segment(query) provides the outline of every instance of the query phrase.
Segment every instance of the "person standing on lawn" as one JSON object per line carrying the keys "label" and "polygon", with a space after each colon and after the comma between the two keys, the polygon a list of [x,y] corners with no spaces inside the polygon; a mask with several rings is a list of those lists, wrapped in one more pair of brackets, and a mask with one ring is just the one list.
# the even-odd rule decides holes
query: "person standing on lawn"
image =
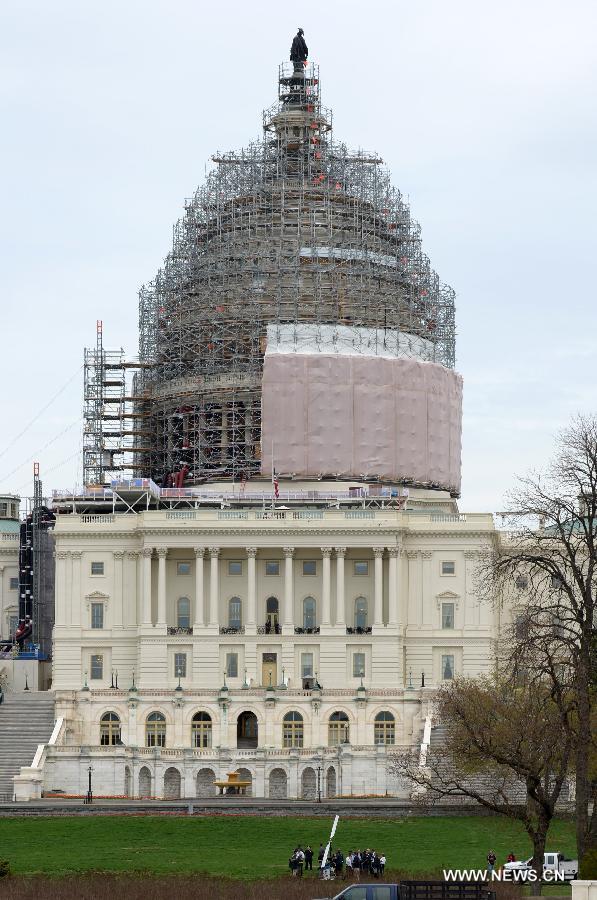
{"label": "person standing on lawn", "polygon": [[305,871],[312,870],[313,852],[312,848],[308,844],[304,852],[305,856]]}
{"label": "person standing on lawn", "polygon": [[324,846],[320,842],[320,845],[318,853],[318,866],[321,870],[321,866],[325,852]]}
{"label": "person standing on lawn", "polygon": [[487,855],[487,867],[489,872],[493,872],[495,865],[497,857],[493,850],[490,850]]}
{"label": "person standing on lawn", "polygon": [[384,855],[383,852],[379,858],[380,875],[383,877],[385,869],[386,861],[385,853]]}

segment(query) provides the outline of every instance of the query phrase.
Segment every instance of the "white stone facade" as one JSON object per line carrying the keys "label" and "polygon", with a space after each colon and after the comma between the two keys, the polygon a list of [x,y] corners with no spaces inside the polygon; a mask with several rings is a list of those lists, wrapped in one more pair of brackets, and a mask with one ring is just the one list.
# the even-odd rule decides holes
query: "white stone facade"
{"label": "white stone facade", "polygon": [[53,674],[58,716],[65,718],[61,741],[48,751],[44,769],[44,789],[84,794],[91,764],[96,794],[199,797],[215,794],[212,781],[240,768],[250,776],[254,796],[403,795],[403,789],[387,776],[387,753],[397,746],[418,745],[434,688],[447,676],[488,672],[500,626],[498,611],[479,602],[474,590],[475,561],[496,537],[491,515],[460,515],[447,494],[417,492],[406,508],[309,508],[307,504],[276,511],[252,507],[155,509],[109,514],[58,515],[56,526],[56,605]]}

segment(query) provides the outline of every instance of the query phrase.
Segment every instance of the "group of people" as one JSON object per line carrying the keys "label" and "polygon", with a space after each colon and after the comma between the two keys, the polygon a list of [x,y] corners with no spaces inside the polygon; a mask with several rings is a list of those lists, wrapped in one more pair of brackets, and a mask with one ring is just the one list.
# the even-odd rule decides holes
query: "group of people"
{"label": "group of people", "polygon": [[[487,862],[487,868],[490,873],[494,871],[497,859],[495,852],[491,849],[488,853],[486,858]],[[516,858],[512,851],[508,854],[506,862],[508,863],[515,862]]]}
{"label": "group of people", "polygon": [[[386,856],[370,849],[350,851],[345,855],[340,849],[336,850],[330,849],[324,864],[325,848],[321,843],[317,856],[318,868],[323,878],[339,878],[360,880],[362,871],[368,877],[378,878],[384,874],[386,862]],[[314,851],[309,844],[304,850],[300,844],[294,850],[289,859],[289,866],[292,876],[302,877],[304,871],[313,870]]]}

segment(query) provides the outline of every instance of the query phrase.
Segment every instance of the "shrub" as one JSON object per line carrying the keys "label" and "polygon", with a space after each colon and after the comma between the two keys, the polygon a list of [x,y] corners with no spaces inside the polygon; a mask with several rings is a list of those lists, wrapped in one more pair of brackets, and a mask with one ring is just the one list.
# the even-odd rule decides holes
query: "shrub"
{"label": "shrub", "polygon": [[579,877],[583,880],[597,880],[597,848],[594,848],[587,851],[581,859]]}
{"label": "shrub", "polygon": [[8,860],[4,859],[0,859],[0,878],[10,875],[10,865]]}

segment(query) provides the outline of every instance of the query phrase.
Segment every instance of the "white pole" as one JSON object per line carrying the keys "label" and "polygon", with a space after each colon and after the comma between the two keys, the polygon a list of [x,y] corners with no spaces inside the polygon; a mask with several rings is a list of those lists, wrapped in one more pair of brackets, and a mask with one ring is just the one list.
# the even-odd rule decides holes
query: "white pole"
{"label": "white pole", "polygon": [[334,821],[331,831],[329,840],[326,847],[324,855],[322,860],[321,867],[323,869],[325,868],[332,840],[335,834],[339,819],[339,815],[336,815]]}

